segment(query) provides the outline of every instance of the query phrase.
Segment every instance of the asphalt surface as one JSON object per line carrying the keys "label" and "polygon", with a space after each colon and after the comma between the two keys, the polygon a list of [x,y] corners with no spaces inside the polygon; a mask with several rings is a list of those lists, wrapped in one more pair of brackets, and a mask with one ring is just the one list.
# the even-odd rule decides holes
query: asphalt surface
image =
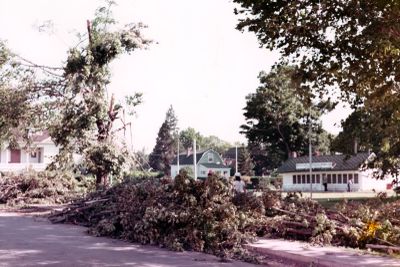
{"label": "asphalt surface", "polygon": [[19,214],[0,211],[0,266],[106,266],[130,266],[153,267],[179,267],[188,266],[193,267],[216,266],[238,266],[249,267],[254,265],[238,261],[220,262],[218,258],[208,254],[191,252],[175,252],[152,246],[145,246],[107,238],[89,236],[86,232],[86,228],[72,225],[54,224],[49,223],[45,218],[36,218]]}

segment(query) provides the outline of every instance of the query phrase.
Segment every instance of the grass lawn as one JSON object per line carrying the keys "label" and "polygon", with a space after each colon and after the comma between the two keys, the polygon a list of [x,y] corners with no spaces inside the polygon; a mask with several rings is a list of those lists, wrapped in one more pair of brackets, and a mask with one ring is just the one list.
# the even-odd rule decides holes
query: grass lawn
{"label": "grass lawn", "polygon": [[[312,194],[312,198],[317,201],[326,208],[332,208],[335,204],[339,203],[345,199],[352,201],[363,203],[370,199],[377,197],[377,193],[371,192],[317,192]],[[400,199],[391,189],[390,191],[386,191],[388,198],[385,200],[389,202]],[[305,198],[309,198],[311,193],[307,192],[303,192],[302,195]]]}

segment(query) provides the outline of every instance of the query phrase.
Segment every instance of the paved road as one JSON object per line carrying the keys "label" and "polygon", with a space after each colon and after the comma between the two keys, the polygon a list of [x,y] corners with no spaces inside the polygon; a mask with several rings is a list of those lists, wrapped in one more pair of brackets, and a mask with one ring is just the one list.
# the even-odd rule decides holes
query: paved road
{"label": "paved road", "polygon": [[193,267],[216,266],[222,267],[235,266],[249,267],[253,265],[242,262],[234,262],[222,263],[214,256],[201,253],[185,252],[173,252],[153,246],[144,246],[106,238],[89,236],[85,232],[85,228],[71,225],[51,224],[42,218],[33,218],[14,213],[5,213],[0,211],[0,266],[98,266],[130,266],[153,267],[179,267],[188,266]]}

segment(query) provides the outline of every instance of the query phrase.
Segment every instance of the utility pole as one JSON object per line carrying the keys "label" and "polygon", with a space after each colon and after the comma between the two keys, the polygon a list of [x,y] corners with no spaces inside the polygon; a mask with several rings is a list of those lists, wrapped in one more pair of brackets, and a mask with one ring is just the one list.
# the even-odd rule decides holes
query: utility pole
{"label": "utility pole", "polygon": [[179,130],[178,128],[177,130],[177,176],[180,172],[180,154],[179,149],[180,145]]}
{"label": "utility pole", "polygon": [[194,172],[194,179],[197,180],[197,161],[196,156],[197,158],[196,145],[196,141],[194,138],[193,143],[193,152],[194,152],[193,156]]}
{"label": "utility pole", "polygon": [[310,103],[309,112],[309,131],[308,136],[309,134],[309,166],[310,184],[310,199],[312,199],[312,194],[313,192],[312,181],[313,183],[312,178],[312,144],[311,131],[312,133],[311,124],[311,105]]}
{"label": "utility pole", "polygon": [[238,173],[238,148],[236,144],[235,149],[235,173]]}
{"label": "utility pole", "polygon": [[179,148],[180,144],[179,141],[179,137],[178,135],[177,150],[177,174],[179,174],[180,168],[180,161],[179,157],[180,159],[179,152]]}

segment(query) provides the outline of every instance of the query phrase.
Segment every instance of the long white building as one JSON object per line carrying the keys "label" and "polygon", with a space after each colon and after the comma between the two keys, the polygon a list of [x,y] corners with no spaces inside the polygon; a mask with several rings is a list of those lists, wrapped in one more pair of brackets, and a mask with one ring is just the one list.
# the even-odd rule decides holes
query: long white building
{"label": "long white building", "polygon": [[282,175],[283,179],[282,189],[285,191],[310,191],[310,185],[311,181],[313,191],[324,191],[323,181],[325,176],[327,183],[327,187],[328,191],[347,191],[347,187],[348,179],[352,179],[353,183],[351,186],[351,191],[384,191],[390,186],[392,179],[388,177],[382,180],[378,180],[373,177],[373,171],[360,168],[369,158],[374,156],[374,154],[366,153],[360,153],[351,156],[343,155],[321,155],[312,157],[312,173],[311,178],[309,172],[309,156],[291,158],[284,162],[278,169],[278,173]]}

